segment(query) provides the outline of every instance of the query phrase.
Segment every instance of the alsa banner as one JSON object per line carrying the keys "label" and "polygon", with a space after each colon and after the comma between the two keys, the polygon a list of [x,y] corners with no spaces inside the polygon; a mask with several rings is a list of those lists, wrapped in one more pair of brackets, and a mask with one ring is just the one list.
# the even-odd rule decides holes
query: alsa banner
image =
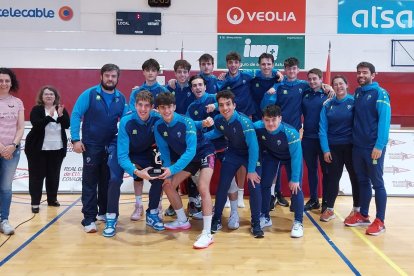
{"label": "alsa banner", "polygon": [[338,33],[353,34],[414,34],[413,14],[414,8],[414,0],[397,1],[395,0],[374,0],[368,1],[354,0],[338,1]]}
{"label": "alsa banner", "polygon": [[280,0],[218,0],[218,33],[305,33],[306,5],[306,0],[296,0],[292,1]]}
{"label": "alsa banner", "polygon": [[2,0],[0,3],[0,28],[3,30],[29,30],[52,31],[76,31],[80,30],[80,0],[53,0],[43,1],[21,0],[17,1],[9,0]]}

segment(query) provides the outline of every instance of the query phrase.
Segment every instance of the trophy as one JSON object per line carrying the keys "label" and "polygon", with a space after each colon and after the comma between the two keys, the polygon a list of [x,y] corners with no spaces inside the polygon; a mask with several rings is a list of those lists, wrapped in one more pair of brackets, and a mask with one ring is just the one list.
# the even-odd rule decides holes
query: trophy
{"label": "trophy", "polygon": [[148,170],[148,174],[152,177],[157,177],[162,174],[165,172],[163,171],[165,170],[161,169],[162,165],[161,157],[160,159],[161,154],[157,149],[153,149],[154,161],[152,166],[154,167],[152,169]]}

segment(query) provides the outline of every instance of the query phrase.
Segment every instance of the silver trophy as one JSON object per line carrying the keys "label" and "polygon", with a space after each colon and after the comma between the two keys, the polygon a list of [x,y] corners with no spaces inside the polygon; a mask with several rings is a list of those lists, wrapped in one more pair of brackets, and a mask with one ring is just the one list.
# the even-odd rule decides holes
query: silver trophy
{"label": "silver trophy", "polygon": [[154,160],[153,167],[152,169],[148,170],[148,172],[151,177],[157,177],[165,172],[164,171],[162,168],[162,164],[161,157],[160,159],[161,154],[157,149],[153,149]]}

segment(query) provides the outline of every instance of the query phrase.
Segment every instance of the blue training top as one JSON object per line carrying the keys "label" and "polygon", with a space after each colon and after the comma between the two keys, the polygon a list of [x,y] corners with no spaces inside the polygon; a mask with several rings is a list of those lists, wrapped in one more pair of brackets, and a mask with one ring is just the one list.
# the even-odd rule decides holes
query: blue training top
{"label": "blue training top", "polygon": [[309,89],[304,92],[302,102],[302,110],[304,119],[303,128],[304,129],[303,136],[304,138],[308,138],[319,139],[319,126],[320,114],[323,104],[327,99],[328,97],[322,89],[315,91],[313,89]]}
{"label": "blue training top", "polygon": [[292,126],[299,131],[302,127],[301,119],[302,113],[302,100],[303,92],[309,88],[308,82],[301,80],[297,79],[293,81],[288,81],[286,76],[281,83],[276,83],[274,87],[276,91],[276,95],[274,97],[274,103],[279,106],[280,106],[284,122]]}
{"label": "blue training top", "polygon": [[376,81],[371,84],[367,85],[358,88],[354,95],[355,103],[355,107],[353,131],[353,144],[359,147],[371,149],[375,147],[376,149],[383,150],[388,142],[391,117],[391,109],[389,96],[386,90],[380,87]]}
{"label": "blue training top", "polygon": [[320,112],[319,133],[321,148],[324,153],[330,152],[329,145],[352,144],[352,134],[354,115],[354,99],[351,95],[347,94],[344,98],[340,100],[335,97],[325,104]]}
{"label": "blue training top", "polygon": [[136,94],[144,90],[146,90],[150,92],[153,96],[154,97],[154,101],[155,103],[155,99],[159,93],[165,92],[169,92],[169,90],[165,87],[161,85],[157,82],[156,81],[153,85],[149,86],[144,82],[144,84],[138,88],[132,91],[131,96],[130,94],[129,107],[130,111],[135,112],[135,100]]}
{"label": "blue training top", "polygon": [[149,118],[145,121],[142,121],[135,111],[123,117],[120,122],[117,145],[117,152],[119,165],[130,175],[134,177],[135,164],[139,164],[141,167],[145,164],[143,168],[152,165],[153,153],[153,146],[155,143],[154,130],[154,126],[157,121],[161,119],[160,115],[156,111],[151,111]]}
{"label": "blue training top", "polygon": [[[172,121],[168,124],[162,119],[156,123],[154,129],[155,139],[160,152],[164,167],[169,167],[172,175],[173,175],[183,170],[189,163],[193,161],[197,162],[208,155],[214,153],[214,147],[204,136],[201,131],[197,131],[196,127],[192,119],[181,115],[177,113],[174,113]],[[177,159],[173,166],[172,164],[172,153]]]}
{"label": "blue training top", "polygon": [[248,160],[248,172],[251,173],[255,172],[256,167],[259,155],[258,152],[259,148],[252,121],[245,115],[234,110],[234,113],[228,122],[221,114],[216,115],[214,119],[215,124],[214,129],[206,133],[205,135],[209,140],[225,136],[228,142],[228,151],[247,158]]}
{"label": "blue training top", "polygon": [[[214,104],[217,103],[215,95],[206,93],[204,95],[190,104],[187,110],[186,116],[194,120],[195,126],[203,132],[206,132],[212,130],[214,126],[207,128],[202,128],[202,120],[206,119],[209,116],[213,118],[220,112],[214,111],[210,113],[207,113],[206,106],[210,104]],[[227,148],[227,142],[224,137],[222,137],[215,139],[211,140],[212,143],[217,151],[221,151]]]}
{"label": "blue training top", "polygon": [[206,92],[209,94],[216,94],[219,90],[219,84],[221,81],[214,75],[213,74],[207,75],[201,72],[198,74],[203,77],[205,79],[206,83]]}
{"label": "blue training top", "polygon": [[263,122],[264,121],[258,121],[254,123],[257,136],[262,152],[266,152],[275,158],[282,161],[290,161],[292,172],[290,181],[295,182],[299,182],[301,178],[302,158],[302,150],[300,138],[298,131],[288,124],[282,122],[276,130],[272,132],[267,131]]}
{"label": "blue training top", "polygon": [[182,115],[186,114],[188,106],[195,100],[195,97],[191,90],[191,88],[188,84],[188,83],[183,87],[182,88],[179,84],[177,80],[175,84],[175,89],[171,88],[168,84],[167,88],[175,97],[176,104],[176,108],[175,112]]}
{"label": "blue training top", "polygon": [[72,141],[80,141],[80,124],[83,120],[82,129],[82,142],[85,144],[100,146],[107,146],[116,139],[116,136],[118,132],[117,123],[122,116],[127,113],[128,109],[124,95],[119,90],[115,89],[113,98],[109,106],[105,103],[103,94],[106,93],[102,89],[101,85],[96,85],[84,91],[77,100],[71,114],[71,126],[70,130]]}
{"label": "blue training top", "polygon": [[239,73],[232,78],[228,72],[221,86],[221,90],[229,89],[233,92],[235,96],[236,110],[243,113],[248,116],[253,115],[256,111],[255,105],[254,105],[250,90],[250,85],[251,81],[254,77],[252,71],[239,71]]}
{"label": "blue training top", "polygon": [[252,79],[250,88],[255,107],[256,110],[254,115],[253,116],[253,121],[260,120],[262,117],[262,109],[268,105],[262,106],[261,105],[262,101],[267,91],[274,86],[278,79],[277,71],[272,72],[272,76],[270,77],[266,77],[262,75],[261,71],[260,71],[258,72],[257,72],[255,77]]}

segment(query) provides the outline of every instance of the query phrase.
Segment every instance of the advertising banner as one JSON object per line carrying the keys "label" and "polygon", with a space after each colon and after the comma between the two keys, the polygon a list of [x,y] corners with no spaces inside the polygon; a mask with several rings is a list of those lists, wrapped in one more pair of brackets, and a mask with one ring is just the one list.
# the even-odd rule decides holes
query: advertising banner
{"label": "advertising banner", "polygon": [[372,0],[368,1],[354,0],[347,0],[343,1],[338,1],[338,33],[351,34],[414,34],[413,20],[414,4],[414,0],[406,0],[402,1],[390,0]]}
{"label": "advertising banner", "polygon": [[301,35],[290,36],[282,35],[218,35],[218,60],[217,67],[220,69],[226,69],[226,63],[225,56],[231,51],[236,51],[242,56],[242,69],[259,69],[258,57],[264,52],[272,54],[275,60],[275,68],[283,68],[283,62],[286,58],[294,56],[300,61],[300,68],[305,68],[305,37]]}
{"label": "advertising banner", "polygon": [[3,30],[27,30],[50,31],[80,31],[80,0],[48,0],[44,1],[22,0],[17,1],[11,0],[2,0],[0,3],[0,28]]}
{"label": "advertising banner", "polygon": [[284,1],[286,0],[258,0],[254,1],[248,0],[218,0],[218,9],[217,14],[218,24],[218,33],[305,33],[306,5],[306,0]]}

